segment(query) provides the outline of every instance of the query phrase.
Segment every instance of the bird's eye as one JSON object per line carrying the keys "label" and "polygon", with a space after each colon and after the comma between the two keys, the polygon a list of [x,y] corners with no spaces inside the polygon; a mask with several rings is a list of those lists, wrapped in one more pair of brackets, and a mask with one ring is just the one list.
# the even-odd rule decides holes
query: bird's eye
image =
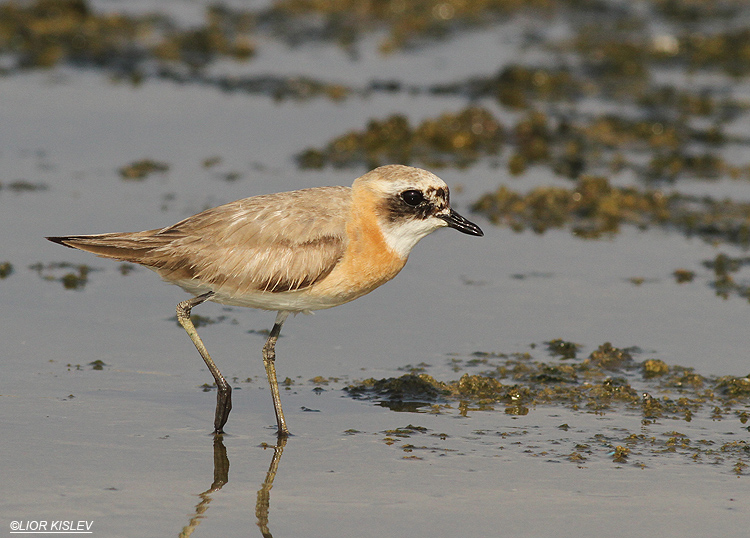
{"label": "bird's eye", "polygon": [[408,190],[401,193],[401,198],[406,204],[410,206],[415,207],[424,201],[424,197],[422,193],[418,190]]}

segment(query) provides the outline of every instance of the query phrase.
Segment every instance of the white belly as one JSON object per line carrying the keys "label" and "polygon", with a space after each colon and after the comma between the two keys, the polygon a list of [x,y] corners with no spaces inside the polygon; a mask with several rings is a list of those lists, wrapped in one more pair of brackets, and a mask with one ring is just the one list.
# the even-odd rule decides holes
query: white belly
{"label": "white belly", "polygon": [[309,289],[297,291],[277,292],[268,292],[256,291],[239,294],[234,294],[221,289],[214,289],[195,280],[188,280],[184,281],[170,281],[170,283],[176,284],[188,292],[197,296],[209,292],[214,292],[214,296],[210,300],[214,302],[227,305],[254,308],[272,311],[307,312],[334,307],[354,299],[337,296],[322,296],[311,294]]}

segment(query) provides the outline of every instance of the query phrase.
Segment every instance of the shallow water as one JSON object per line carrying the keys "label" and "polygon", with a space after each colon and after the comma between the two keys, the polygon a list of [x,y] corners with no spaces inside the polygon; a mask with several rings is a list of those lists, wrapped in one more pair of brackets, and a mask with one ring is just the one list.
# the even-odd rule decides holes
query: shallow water
{"label": "shallow water", "polygon": [[[260,535],[265,524],[274,536],[632,536],[746,536],[750,518],[747,471],[735,465],[750,460],[745,448],[724,455],[664,444],[677,433],[699,446],[747,443],[747,425],[731,413],[717,419],[705,410],[689,421],[664,419],[648,423],[633,409],[615,408],[599,414],[544,404],[521,416],[497,410],[462,409],[454,402],[440,412],[397,413],[368,400],[353,400],[341,389],[357,379],[399,377],[407,365],[427,364],[426,372],[441,380],[457,379],[453,359],[470,360],[475,352],[500,353],[530,352],[539,360],[554,362],[542,348],[555,337],[582,344],[582,358],[607,341],[620,348],[638,346],[637,360],[654,358],[710,376],[747,376],[748,301],[740,298],[718,299],[709,284],[713,272],[700,264],[720,251],[742,256],[743,251],[666,231],[626,229],[611,240],[583,241],[564,231],[514,233],[469,213],[469,204],[503,182],[523,191],[549,178],[546,169],[512,180],[504,169],[482,161],[465,170],[436,171],[452,188],[453,206],[483,227],[486,236],[477,239],[443,229],[422,241],[396,280],[349,305],[287,320],[277,347],[279,377],[294,383],[281,393],[292,436],[283,448],[267,506],[257,502],[274,455],[273,413],[259,352],[274,314],[205,304],[193,312],[219,321],[198,329],[220,368],[235,387],[234,406],[223,441],[226,459],[210,434],[216,393],[200,389],[211,378],[186,335],[174,320],[174,306],[186,296],[143,268],[121,275],[119,264],[45,242],[43,236],[163,227],[209,206],[252,195],[318,185],[348,184],[365,169],[301,171],[292,159],[298,152],[397,111],[417,120],[466,106],[462,98],[403,93],[279,103],[265,95],[227,94],[210,87],[149,80],[138,87],[113,83],[94,69],[59,68],[0,77],[0,184],[0,262],[11,262],[15,271],[0,282],[3,375],[0,379],[2,482],[7,486],[0,521],[93,521],[93,536]],[[366,39],[356,62],[331,45],[290,48],[273,41],[241,69],[251,73],[304,74],[364,87],[372,79],[398,78],[417,85],[456,80],[524,57],[513,31],[501,24],[415,51],[378,55],[374,38]],[[28,268],[37,262],[86,264],[91,267],[85,287],[72,291]],[[144,158],[169,163],[169,171],[138,181],[122,181],[117,168]],[[747,198],[745,184],[696,182],[695,190]],[[611,453],[631,435],[643,436],[625,461],[615,462]],[[46,189],[17,193],[5,186],[19,178]],[[678,285],[671,273],[679,267],[697,272],[694,282]],[[194,7],[172,2],[169,9],[191,21]],[[477,54],[478,46],[498,47],[497,55]],[[43,272],[57,279],[71,270],[64,268]],[[204,159],[221,156],[219,165],[206,169]],[[316,376],[332,379],[326,385],[309,381]],[[120,3],[100,2],[103,9],[116,9]]]}

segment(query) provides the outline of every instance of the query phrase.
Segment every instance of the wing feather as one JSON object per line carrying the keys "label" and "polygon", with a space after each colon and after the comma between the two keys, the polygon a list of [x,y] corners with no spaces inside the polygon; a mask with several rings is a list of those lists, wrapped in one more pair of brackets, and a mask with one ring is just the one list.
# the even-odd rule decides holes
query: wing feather
{"label": "wing feather", "polygon": [[104,256],[142,264],[152,268],[167,280],[176,282],[192,280],[200,281],[203,287],[236,295],[254,291],[281,292],[305,289],[328,275],[340,260],[346,248],[345,222],[351,203],[351,189],[344,187],[322,187],[284,193],[251,197],[210,209],[163,229],[132,233],[49,238],[56,242]]}

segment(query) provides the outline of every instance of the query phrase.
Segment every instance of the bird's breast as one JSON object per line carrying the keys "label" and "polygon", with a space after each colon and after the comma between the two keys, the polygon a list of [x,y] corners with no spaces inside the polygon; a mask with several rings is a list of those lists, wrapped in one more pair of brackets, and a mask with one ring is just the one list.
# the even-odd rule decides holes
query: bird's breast
{"label": "bird's breast", "polygon": [[355,207],[346,226],[347,247],[340,261],[329,275],[310,288],[310,294],[337,297],[344,303],[368,293],[396,276],[408,259],[399,255],[388,245],[379,224],[374,203],[359,202]]}

